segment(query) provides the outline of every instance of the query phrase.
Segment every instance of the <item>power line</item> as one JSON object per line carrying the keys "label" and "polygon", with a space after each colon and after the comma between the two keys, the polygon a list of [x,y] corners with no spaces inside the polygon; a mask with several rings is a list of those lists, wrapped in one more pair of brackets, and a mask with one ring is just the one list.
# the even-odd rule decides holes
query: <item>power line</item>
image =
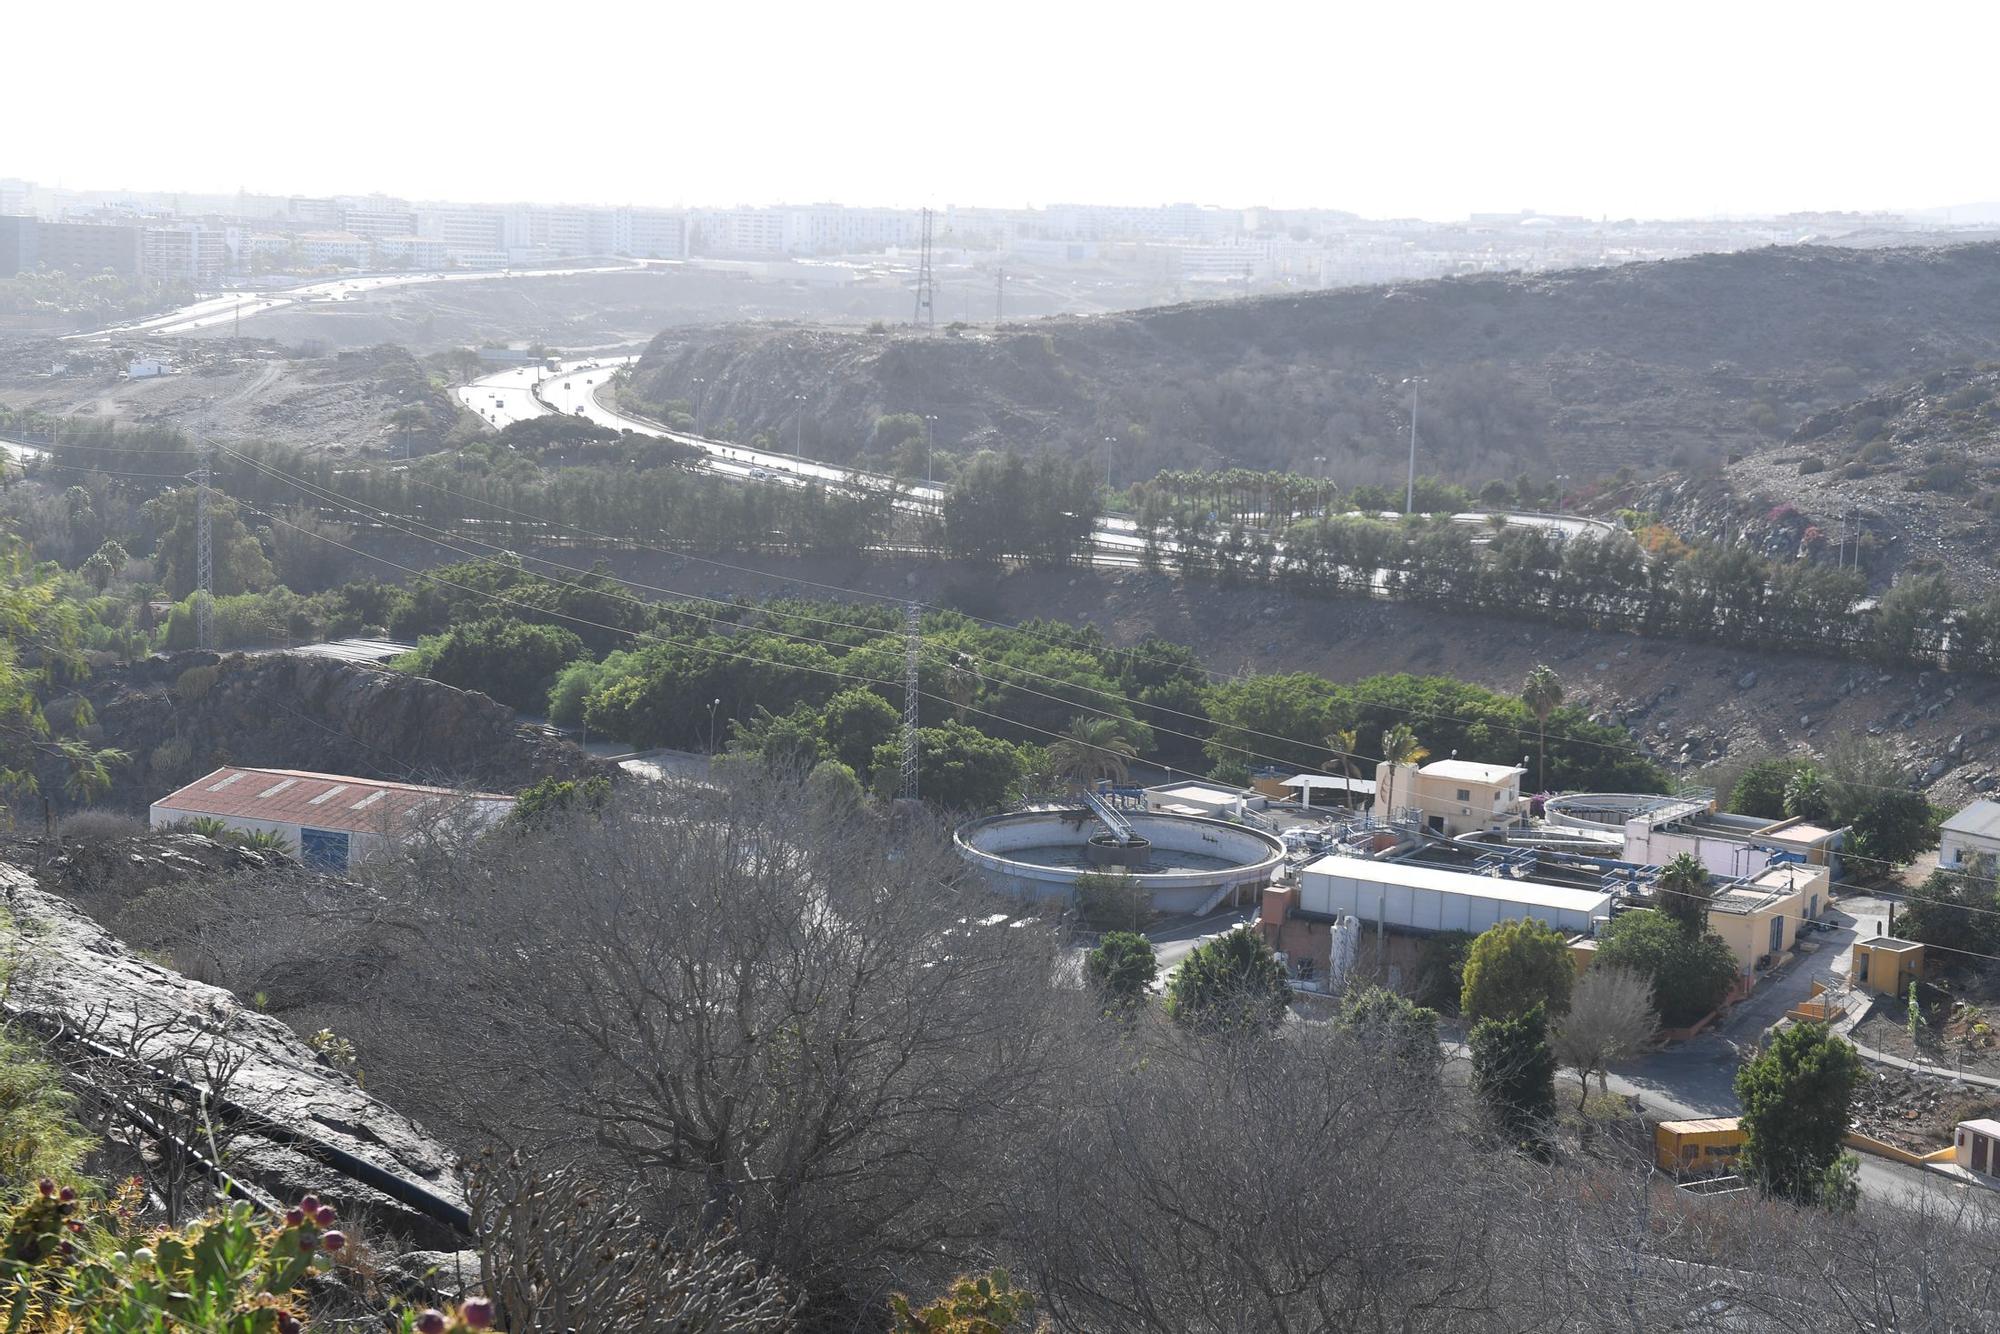
{"label": "power line", "polygon": [[[639,640],[648,639],[648,632],[613,626],[527,603],[495,593],[441,578],[433,573],[418,571],[382,556],[353,547],[317,532],[300,527],[276,516],[266,516],[273,521],[354,554],[415,576],[428,578],[476,597],[530,611],[538,615],[550,616]],[[782,662],[711,645],[695,644],[696,650],[729,659],[786,670],[802,671],[875,687],[888,694],[900,683],[829,668]],[[915,693],[921,698],[945,705],[962,714],[969,713],[1027,732],[1059,741],[1068,740],[1063,734],[978,707],[959,703],[945,696],[918,689]],[[2000,911],[1958,904],[1946,899],[1905,892],[1904,901],[1936,904],[1972,913],[2000,915]],[[1121,716],[1019,686],[1013,687],[1099,716],[1125,721]],[[1274,760],[1278,757],[1225,742],[1219,742],[1220,747],[1252,759]],[[1154,729],[1200,742],[1205,739],[1168,729]],[[1973,957],[1991,957],[1967,951],[1955,951],[1939,946],[1949,952],[1965,953]],[[1377,758],[1357,753],[1352,757],[1365,760]],[[907,694],[910,683],[907,674],[903,685]],[[1854,858],[1865,861],[1874,859]]]}
{"label": "power line", "polygon": [[[305,481],[239,451],[227,451],[258,470],[287,481],[333,504],[359,514],[371,510],[383,526],[467,557],[474,555],[446,542],[401,528],[393,520],[398,520],[452,536],[449,530],[373,507]],[[919,603],[935,612],[962,617],[977,624],[1012,633],[1024,634],[1056,645],[1093,653],[1122,654],[1148,657],[1133,649],[1093,645],[1083,642],[1084,635],[1066,636],[1060,633],[968,615],[951,608]],[[1376,709],[1408,717],[1458,723],[1467,726],[1496,727],[1513,735],[1524,743],[1538,739],[1538,732],[1486,719],[1476,719],[1382,702],[1360,701],[1359,708]],[[1315,750],[1328,749],[1322,740],[1308,741],[1220,722],[1205,714],[1196,714],[1162,705],[1148,703],[1137,706],[1243,734],[1260,737],[1290,746],[1300,746]],[[1021,667],[980,659],[988,665],[1130,705],[1134,703],[1129,697],[1079,683],[1064,681]],[[738,604],[702,595],[613,576],[600,576],[611,578],[619,584],[689,601],[704,602],[734,610],[741,609]],[[1567,744],[1587,746],[1630,758],[1642,758],[1637,747],[1628,741],[1623,745],[1563,733],[1558,739]],[[604,536],[578,526],[537,516],[442,488],[434,488],[449,494],[539,522],[553,528],[566,528],[594,536]],[[800,613],[801,618],[813,623],[850,629],[871,637],[886,637],[894,632],[879,626],[869,626],[832,617]],[[1175,662],[1164,659],[1150,659],[1179,670],[1192,669],[1201,671],[1212,680],[1246,681],[1256,679],[1256,674],[1218,672],[1196,663]],[[849,646],[788,631],[768,625],[767,631],[783,637],[843,650]],[[806,581],[798,581],[827,590],[889,601],[888,596]],[[597,576],[595,571],[585,571],[545,557],[531,557],[537,563],[579,574]],[[1212,739],[1149,724],[1155,731],[1204,743]],[[1882,784],[1850,784],[1865,790],[1904,793],[1912,789]],[[763,577],[762,572],[720,561],[704,561],[709,564]],[[501,553],[507,549],[477,538],[465,537],[457,539]],[[1226,747],[1257,758],[1270,759],[1274,757],[1233,747]],[[665,554],[680,554],[642,543],[635,544]],[[643,605],[654,605],[642,599],[627,599]],[[1352,757],[1358,759],[1372,758],[1353,751]],[[1123,716],[1106,714],[1128,722]],[[564,581],[552,580],[560,585]]]}

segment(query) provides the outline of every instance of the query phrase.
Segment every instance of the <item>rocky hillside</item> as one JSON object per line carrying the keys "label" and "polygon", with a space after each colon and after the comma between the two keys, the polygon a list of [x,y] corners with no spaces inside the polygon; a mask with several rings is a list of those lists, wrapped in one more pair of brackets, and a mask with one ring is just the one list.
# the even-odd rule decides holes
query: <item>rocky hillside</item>
{"label": "rocky hillside", "polygon": [[[17,867],[0,863],[0,899],[8,915],[0,927],[11,965],[6,1002],[10,1017],[37,1034],[54,1037],[89,1089],[109,1098],[158,1091],[158,1072],[196,1074],[222,1097],[228,1169],[275,1198],[289,1201],[309,1192],[335,1204],[343,1218],[360,1221],[393,1252],[417,1245],[457,1249],[461,1235],[450,1219],[466,1205],[451,1151],[414,1122],[371,1096],[279,1021],[244,1004],[227,991],[200,983],[127,949],[115,936]],[[199,861],[187,851],[160,844],[147,850],[125,849],[126,873],[134,883],[171,883],[182,874],[167,866],[153,873],[152,859]]]}
{"label": "rocky hillside", "polygon": [[1546,275],[1498,275],[1037,321],[993,331],[869,332],[766,326],[663,332],[634,373],[636,395],[655,403],[703,397],[703,422],[789,436],[803,394],[805,452],[844,460],[869,447],[878,417],[903,412],[935,414],[939,447],[1050,445],[1096,455],[1111,435],[1109,466],[1125,481],[1167,466],[1232,463],[1325,472],[1346,483],[1400,478],[1408,438],[1407,375],[1428,376],[1420,411],[1421,467],[1472,484],[1524,468],[1589,475],[1715,461],[1780,440],[1811,415],[1937,366],[2000,356],[2000,244],[1918,249],[1782,248]]}
{"label": "rocky hillside", "polygon": [[1785,444],[1749,454],[1717,472],[1664,479],[1635,493],[1636,506],[1656,512],[1679,533],[1716,540],[1748,540],[1768,554],[1838,560],[1844,532],[1850,560],[1858,543],[1862,565],[1878,588],[1905,571],[1944,570],[1956,585],[1979,595],[2000,593],[2000,364],[1938,371],[1806,419]]}
{"label": "rocky hillside", "polygon": [[512,791],[550,775],[572,777],[602,765],[573,744],[517,722],[513,711],[482,695],[423,679],[313,656],[285,654],[229,655],[186,653],[99,672],[85,686],[102,740],[130,752],[133,761],[113,769],[114,786],[102,804],[134,810],[222,763],[330,771],[363,777]]}

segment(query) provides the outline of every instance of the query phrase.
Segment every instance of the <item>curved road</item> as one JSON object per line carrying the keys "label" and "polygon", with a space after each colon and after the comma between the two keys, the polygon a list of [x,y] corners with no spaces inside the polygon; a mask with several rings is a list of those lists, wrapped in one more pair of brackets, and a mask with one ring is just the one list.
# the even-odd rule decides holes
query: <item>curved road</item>
{"label": "curved road", "polygon": [[102,340],[123,335],[169,336],[186,333],[297,305],[349,300],[387,289],[438,283],[620,272],[646,267],[644,261],[633,260],[611,265],[555,269],[489,270],[384,274],[326,280],[288,288],[222,294],[206,298],[166,314],[90,332],[65,335],[66,340]]}

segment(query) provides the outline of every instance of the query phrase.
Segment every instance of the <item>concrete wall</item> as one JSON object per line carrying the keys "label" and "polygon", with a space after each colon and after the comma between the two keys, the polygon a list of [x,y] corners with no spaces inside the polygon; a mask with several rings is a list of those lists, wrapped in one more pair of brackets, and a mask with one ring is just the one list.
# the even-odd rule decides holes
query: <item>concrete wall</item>
{"label": "concrete wall", "polygon": [[[1149,893],[1155,911],[1165,913],[1197,912],[1223,887],[1258,887],[1268,883],[1283,861],[1282,848],[1268,835],[1220,821],[1135,813],[1127,816],[1135,832],[1161,850],[1200,853],[1240,863],[1227,869],[1140,873],[1136,878]],[[1100,827],[1088,817],[1080,825],[1055,811],[990,817],[961,827],[955,838],[962,856],[979,868],[995,889],[1037,901],[1071,902],[1079,869],[1039,866],[1010,859],[1008,852],[1062,842],[1082,842]]]}
{"label": "concrete wall", "polygon": [[[149,825],[155,829],[195,819],[216,819],[228,829],[243,834],[264,833],[276,834],[286,841],[290,853],[295,857],[300,854],[305,826],[297,823],[258,820],[234,816],[215,816],[173,809],[154,804],[149,811]],[[389,839],[382,833],[348,831],[348,865],[354,865],[381,855],[391,847]]]}

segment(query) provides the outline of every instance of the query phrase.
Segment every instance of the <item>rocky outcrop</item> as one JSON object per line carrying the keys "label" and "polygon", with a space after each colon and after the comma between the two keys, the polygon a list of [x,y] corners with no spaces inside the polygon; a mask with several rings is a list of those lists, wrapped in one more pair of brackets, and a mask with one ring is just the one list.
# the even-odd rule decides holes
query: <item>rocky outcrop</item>
{"label": "rocky outcrop", "polygon": [[568,777],[615,770],[544,729],[519,725],[514,712],[482,694],[387,670],[308,655],[182,653],[99,672],[83,686],[96,717],[96,736],[132,754],[131,763],[117,767],[103,804],[141,811],[153,799],[223,763],[335,772],[363,777],[512,791],[548,776]]}
{"label": "rocky outcrop", "polygon": [[[224,1168],[281,1201],[314,1192],[376,1237],[455,1250],[465,1242],[449,1215],[464,1211],[465,1197],[450,1151],[415,1122],[371,1096],[274,1018],[245,1008],[227,991],[198,982],[134,954],[106,930],[16,867],[0,864],[0,887],[11,923],[1,928],[14,962],[5,1005],[10,1019],[56,1040],[58,1053],[138,1082],[149,1078],[139,1067],[186,1076],[185,1054],[193,1048],[225,1058],[230,1069],[219,1103],[231,1119]],[[133,1058],[120,1065],[105,1049]]]}

